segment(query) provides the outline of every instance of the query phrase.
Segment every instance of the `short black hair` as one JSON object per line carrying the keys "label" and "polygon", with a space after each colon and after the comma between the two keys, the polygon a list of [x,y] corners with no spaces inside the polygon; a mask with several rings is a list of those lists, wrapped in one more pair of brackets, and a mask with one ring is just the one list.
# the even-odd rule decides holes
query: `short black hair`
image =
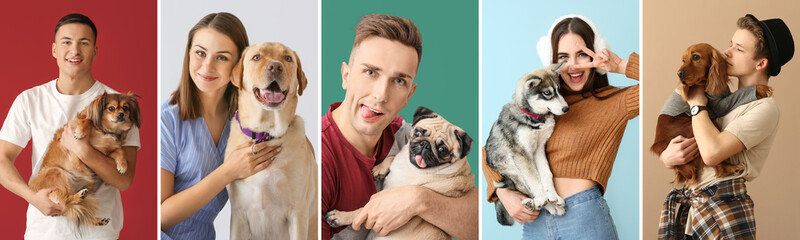
{"label": "short black hair", "polygon": [[72,23],[78,23],[83,24],[89,26],[92,30],[94,35],[95,43],[97,39],[97,29],[95,25],[92,21],[91,19],[84,15],[79,13],[71,13],[61,18],[56,25],[54,34],[58,34],[57,33],[61,26]]}

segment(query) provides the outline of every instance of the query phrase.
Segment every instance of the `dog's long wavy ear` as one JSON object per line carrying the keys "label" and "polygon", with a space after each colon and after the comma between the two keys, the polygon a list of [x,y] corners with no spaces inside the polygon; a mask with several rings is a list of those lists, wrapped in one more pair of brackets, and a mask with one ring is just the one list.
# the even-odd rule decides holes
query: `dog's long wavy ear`
{"label": "dog's long wavy ear", "polygon": [[454,130],[454,133],[459,142],[461,147],[460,158],[463,158],[467,156],[470,151],[473,144],[473,140],[466,132],[459,130]]}
{"label": "dog's long wavy ear", "polygon": [[413,121],[412,125],[416,125],[416,123],[423,119],[430,118],[434,118],[438,116],[436,113],[429,109],[422,106],[419,106],[416,111],[413,117]]}
{"label": "dog's long wavy ear", "polygon": [[728,87],[730,81],[727,75],[727,62],[719,51],[715,49],[712,49],[711,64],[708,75],[706,90],[709,94],[714,95],[718,95],[723,93]]}
{"label": "dog's long wavy ear", "polygon": [[133,124],[138,128],[140,128],[142,123],[138,100],[139,96],[135,94],[129,92],[129,93],[125,95],[125,96],[127,100],[130,112],[129,118],[130,118]]}
{"label": "dog's long wavy ear", "polygon": [[242,52],[238,62],[237,63],[234,67],[231,74],[231,83],[235,86],[241,90],[242,89],[243,67],[244,61],[246,61],[246,54],[250,47],[246,47]]}
{"label": "dog's long wavy ear", "polygon": [[103,113],[105,109],[105,100],[108,94],[104,92],[103,94],[96,97],[90,104],[87,109],[87,117],[89,117],[94,125],[99,128],[102,126]]}
{"label": "dog's long wavy ear", "polygon": [[298,95],[302,96],[303,92],[307,85],[307,78],[302,68],[299,56],[296,52],[294,52],[295,58],[297,65],[297,76],[299,85],[298,88]]}

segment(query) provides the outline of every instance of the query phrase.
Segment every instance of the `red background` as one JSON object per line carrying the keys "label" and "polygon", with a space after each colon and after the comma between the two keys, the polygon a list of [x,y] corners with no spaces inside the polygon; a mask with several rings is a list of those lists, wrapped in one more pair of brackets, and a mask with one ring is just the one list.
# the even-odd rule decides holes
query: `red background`
{"label": "red background", "polygon": [[[138,152],[136,172],[132,185],[128,190],[121,192],[124,209],[124,224],[120,239],[156,239],[158,235],[157,206],[157,125],[157,1],[52,1],[45,3],[38,1],[23,0],[19,1],[4,1],[0,28],[3,32],[0,36],[0,74],[0,121],[5,121],[7,113],[15,97],[24,90],[43,84],[58,77],[58,68],[51,52],[55,25],[62,16],[75,12],[84,14],[93,20],[98,30],[98,55],[93,64],[93,76],[108,86],[120,92],[132,92],[141,96],[140,100],[143,122],[140,132],[141,148]],[[22,239],[25,229],[25,213],[28,202],[3,188],[0,192],[0,230],[7,239]],[[28,181],[31,174],[31,144],[30,141],[14,163],[24,179]]]}

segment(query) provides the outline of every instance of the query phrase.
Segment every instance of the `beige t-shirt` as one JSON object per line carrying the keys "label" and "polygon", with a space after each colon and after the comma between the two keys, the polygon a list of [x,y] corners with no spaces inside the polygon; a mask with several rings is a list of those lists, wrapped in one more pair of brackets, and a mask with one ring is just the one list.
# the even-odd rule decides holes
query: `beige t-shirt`
{"label": "beige t-shirt", "polygon": [[[765,163],[776,133],[780,115],[777,103],[772,96],[754,101],[736,108],[726,115],[715,120],[715,124],[718,129],[722,129],[731,133],[737,137],[745,146],[745,150],[734,155],[727,160],[731,163],[742,167],[742,170],[728,176],[720,178],[715,177],[715,171],[712,167],[706,166],[701,173],[700,180],[696,185],[688,186],[689,190],[702,189],[727,180],[739,178],[743,178],[747,181],[751,181],[758,177]],[[685,233],[691,235],[691,223],[696,210],[690,206]]]}
{"label": "beige t-shirt", "polygon": [[745,150],[732,156],[727,161],[735,165],[743,166],[743,170],[731,175],[720,178],[716,178],[714,168],[707,166],[703,170],[699,183],[688,188],[693,189],[702,189],[720,182],[737,178],[743,178],[747,181],[751,181],[758,177],[766,161],[768,154],[773,143],[779,120],[780,114],[777,103],[773,97],[769,97],[754,101],[736,108],[728,114],[715,120],[715,124],[718,128],[731,133],[737,137],[745,146]]}

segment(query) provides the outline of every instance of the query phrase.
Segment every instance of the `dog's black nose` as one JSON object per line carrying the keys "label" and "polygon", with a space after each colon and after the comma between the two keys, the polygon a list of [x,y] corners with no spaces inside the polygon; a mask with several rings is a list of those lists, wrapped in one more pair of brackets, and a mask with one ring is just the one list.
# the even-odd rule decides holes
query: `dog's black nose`
{"label": "dog's black nose", "polygon": [[117,115],[117,119],[121,119],[120,120],[124,118],[124,113],[120,113]]}
{"label": "dog's black nose", "polygon": [[679,78],[683,79],[684,77],[685,71],[683,70],[679,70],[677,73],[679,77]]}
{"label": "dog's black nose", "polygon": [[567,106],[568,107],[563,107],[562,109],[562,113],[563,112],[565,113],[569,111],[569,107]]}
{"label": "dog's black nose", "polygon": [[267,65],[267,71],[277,73],[279,73],[283,71],[283,67],[281,63],[276,62],[272,62]]}

